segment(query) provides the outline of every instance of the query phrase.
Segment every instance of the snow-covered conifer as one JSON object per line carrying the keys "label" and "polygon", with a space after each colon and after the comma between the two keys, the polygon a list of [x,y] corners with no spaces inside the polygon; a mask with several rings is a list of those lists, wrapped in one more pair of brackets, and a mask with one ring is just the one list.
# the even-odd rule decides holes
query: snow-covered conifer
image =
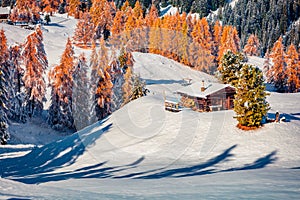
{"label": "snow-covered conifer", "polygon": [[220,80],[224,83],[227,84],[231,84],[232,86],[236,86],[238,82],[239,77],[239,72],[242,66],[241,62],[243,61],[243,55],[239,53],[238,54],[234,54],[232,51],[228,50],[223,56],[221,60],[221,63],[218,68],[219,76]]}
{"label": "snow-covered conifer", "polygon": [[8,117],[13,120],[22,122],[26,122],[27,120],[26,101],[26,95],[24,89],[24,84],[23,79],[24,71],[22,67],[21,66],[21,47],[18,45],[12,45],[9,49],[10,72],[10,80],[12,81],[12,85],[10,89],[9,90],[10,95],[9,96],[10,103],[9,108]]}
{"label": "snow-covered conifer", "polygon": [[234,110],[236,113],[236,117],[239,123],[238,125],[241,129],[246,128],[260,127],[262,123],[263,117],[266,116],[267,112],[269,109],[269,105],[266,100],[267,92],[266,94],[262,70],[247,64],[244,64],[241,69],[236,87],[236,93],[234,103]]}
{"label": "snow-covered conifer", "polygon": [[75,67],[74,76],[73,74],[74,79],[72,103],[73,103],[72,110],[73,108],[73,115],[75,127],[77,131],[78,131],[96,122],[96,117],[93,111],[94,106],[93,105],[93,96],[91,91],[90,82],[88,76],[88,70],[87,61],[84,54],[81,54]]}

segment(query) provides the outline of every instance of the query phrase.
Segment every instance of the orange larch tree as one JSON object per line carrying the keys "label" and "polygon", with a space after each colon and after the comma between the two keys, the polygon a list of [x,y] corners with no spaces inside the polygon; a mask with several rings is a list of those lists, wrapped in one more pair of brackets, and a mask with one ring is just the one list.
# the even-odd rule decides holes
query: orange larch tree
{"label": "orange larch tree", "polygon": [[229,43],[229,47],[232,52],[234,53],[238,53],[240,50],[240,39],[238,35],[238,31],[237,31],[236,27],[231,27],[230,33],[229,36],[231,37],[229,37],[227,42]]}
{"label": "orange larch tree", "polygon": [[22,54],[23,59],[25,67],[25,71],[23,79],[27,97],[27,109],[29,117],[33,116],[35,112],[41,112],[43,108],[43,103],[45,96],[46,88],[46,84],[44,79],[45,71],[48,65],[47,57],[44,49],[42,32],[39,27],[37,30],[31,34],[27,36],[27,40],[26,40]]}
{"label": "orange larch tree", "polygon": [[251,34],[248,39],[247,43],[244,48],[243,52],[250,56],[258,56],[259,54],[260,43],[259,40],[256,35],[252,34]]}
{"label": "orange larch tree", "polygon": [[68,9],[68,14],[75,17],[77,19],[79,19],[80,15],[79,11],[79,7],[81,3],[80,0],[68,0],[67,6],[68,4],[67,11]]}
{"label": "orange larch tree", "polygon": [[1,42],[0,51],[0,64],[2,67],[4,63],[8,61],[8,51],[7,40],[4,29],[2,28],[0,31],[0,44]]}
{"label": "orange larch tree", "polygon": [[145,18],[145,24],[149,26],[150,27],[152,27],[157,18],[159,17],[157,9],[155,5],[153,3],[148,14]]}
{"label": "orange larch tree", "polygon": [[124,105],[129,102],[132,96],[133,86],[133,62],[134,62],[132,54],[129,52],[125,52],[127,51],[123,48],[122,47],[119,59],[120,66],[125,72],[124,79],[124,83],[122,87],[123,95],[123,105]]}
{"label": "orange larch tree", "polygon": [[52,128],[59,130],[70,129],[74,128],[74,121],[72,111],[72,106],[73,84],[74,60],[74,52],[71,41],[68,37],[66,47],[61,57],[60,64],[56,66],[50,71],[49,76],[49,80],[52,91],[51,94],[51,103],[49,111],[48,121]]}
{"label": "orange larch tree", "polygon": [[133,39],[133,35],[132,33],[135,27],[135,20],[131,12],[131,14],[127,13],[129,14],[125,23],[125,34],[123,34],[124,39],[125,41],[129,41]]}
{"label": "orange larch tree", "polygon": [[285,58],[286,66],[287,85],[289,93],[290,92],[296,92],[299,90],[300,86],[300,62],[298,53],[294,45],[292,43],[288,48]]}
{"label": "orange larch tree", "polygon": [[166,15],[162,20],[161,29],[161,33],[162,41],[161,45],[162,51],[162,55],[168,58],[172,58],[172,53],[174,53],[173,48],[172,50],[172,45],[170,41],[174,40],[175,38],[175,30],[172,30],[172,26],[171,21],[172,16],[170,15]]}
{"label": "orange larch tree", "polygon": [[139,1],[136,1],[133,11],[133,15],[136,20],[142,17],[143,17],[143,9]]}
{"label": "orange larch tree", "polygon": [[107,34],[111,28],[113,21],[113,16],[115,15],[116,11],[116,7],[113,1],[111,2],[106,1],[108,0],[94,0],[92,6],[90,10],[90,14],[92,18],[92,20],[95,26],[96,34],[96,39],[98,39],[102,36],[104,36],[105,39],[107,39]]}
{"label": "orange larch tree", "polygon": [[43,0],[41,1],[41,5],[40,5],[42,10],[40,11],[48,13],[52,16],[53,12],[56,12],[58,9],[59,5],[61,2],[61,0]]}
{"label": "orange larch tree", "polygon": [[96,85],[95,97],[96,105],[96,115],[98,119],[102,119],[111,114],[111,104],[112,92],[113,84],[111,80],[109,61],[107,48],[106,48],[104,39],[101,39],[100,43],[100,47],[98,55],[99,57],[98,65],[94,72],[92,72],[92,74],[97,75],[98,80],[96,80],[96,83],[92,83]]}
{"label": "orange larch tree", "polygon": [[118,10],[116,13],[116,17],[115,15],[111,29],[111,33],[110,42],[115,48],[119,48],[123,42],[124,44],[125,42],[126,41],[122,41],[122,34],[124,30],[125,24],[125,15],[123,11]]}
{"label": "orange larch tree", "polygon": [[161,19],[159,18],[157,18],[153,24],[154,25],[150,27],[149,36],[149,52],[151,53],[160,54],[161,52],[161,45],[162,41],[161,32]]}
{"label": "orange larch tree", "polygon": [[191,59],[195,69],[200,70],[204,70],[210,73],[214,58],[212,54],[213,54],[213,42],[212,37],[210,32],[210,28],[206,19],[202,18],[201,20],[196,20],[194,28],[191,34],[192,34],[193,42],[191,49]]}
{"label": "orange larch tree", "polygon": [[8,67],[5,63],[7,62],[8,58],[8,51],[6,42],[7,40],[3,28],[0,32],[0,45],[1,43],[0,52],[0,144],[2,145],[7,144],[7,142],[10,136],[7,130],[8,126],[7,121],[7,114],[6,116],[7,110],[7,103],[8,99],[7,94],[7,90],[9,85],[6,83],[8,82],[7,77],[4,77],[8,74],[7,73],[5,68]]}
{"label": "orange larch tree", "polygon": [[84,13],[82,19],[80,19],[77,23],[74,36],[73,35],[73,39],[75,43],[75,45],[85,47],[91,46],[94,39],[94,25],[92,22],[91,17],[89,13]]}
{"label": "orange larch tree", "polygon": [[122,6],[121,9],[121,11],[126,12],[127,12],[128,9],[131,8],[129,3],[128,0],[126,0]]}
{"label": "orange larch tree", "polygon": [[273,65],[269,70],[269,75],[268,79],[270,80],[270,83],[274,84],[275,88],[279,91],[283,92],[285,90],[286,80],[287,77],[286,76],[285,69],[286,71],[285,54],[284,47],[282,43],[282,37],[280,37],[275,43],[273,47],[271,52],[270,57],[272,59]]}
{"label": "orange larch tree", "polygon": [[188,52],[189,46],[188,28],[187,18],[186,13],[183,13],[180,19],[180,23],[182,27],[180,29],[182,30],[178,32],[179,34],[179,38],[180,40],[179,45],[180,49],[179,47],[180,62],[186,65],[189,64]]}
{"label": "orange larch tree", "polygon": [[231,26],[226,26],[223,28],[221,40],[221,45],[219,49],[218,58],[220,64],[220,61],[223,56],[223,54],[229,50],[235,54],[239,52],[240,46],[240,40],[236,28]]}
{"label": "orange larch tree", "polygon": [[219,21],[216,21],[213,28],[213,40],[214,44],[213,42],[214,50],[214,55],[217,55],[219,48],[219,47],[221,44],[222,28],[222,26]]}
{"label": "orange larch tree", "polygon": [[10,14],[10,20],[13,22],[29,22],[36,23],[40,20],[39,9],[36,1],[21,0],[17,0],[16,2],[16,6],[13,8]]}

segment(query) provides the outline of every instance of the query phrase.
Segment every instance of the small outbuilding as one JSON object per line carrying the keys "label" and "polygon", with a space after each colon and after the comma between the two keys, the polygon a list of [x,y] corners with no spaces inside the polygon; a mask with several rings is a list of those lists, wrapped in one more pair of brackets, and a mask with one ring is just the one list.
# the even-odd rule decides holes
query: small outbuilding
{"label": "small outbuilding", "polygon": [[10,7],[0,7],[0,22],[4,22],[8,21],[10,13]]}
{"label": "small outbuilding", "polygon": [[166,98],[165,96],[165,104],[164,102],[165,110],[167,110],[173,112],[180,112],[182,110],[181,103],[181,102],[177,100],[179,99],[168,97]]}
{"label": "small outbuilding", "polygon": [[234,95],[236,94],[236,90],[233,86],[226,84],[215,83],[207,82],[201,81],[203,82],[196,82],[188,86],[181,88],[175,92],[180,95],[183,105],[187,104],[195,110],[202,112],[209,111],[224,110],[228,110],[233,109],[234,105],[233,100],[234,102]]}

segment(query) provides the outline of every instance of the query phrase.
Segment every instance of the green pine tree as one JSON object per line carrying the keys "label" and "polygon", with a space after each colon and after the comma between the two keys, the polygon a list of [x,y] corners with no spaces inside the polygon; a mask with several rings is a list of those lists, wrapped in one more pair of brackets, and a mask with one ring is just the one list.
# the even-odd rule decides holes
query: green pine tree
{"label": "green pine tree", "polygon": [[133,82],[132,93],[130,97],[130,101],[132,101],[136,99],[140,98],[144,96],[146,96],[149,91],[149,90],[144,87],[146,86],[145,82],[141,81],[140,77],[136,75],[134,75],[133,80]]}
{"label": "green pine tree", "polygon": [[218,68],[219,75],[218,75],[220,80],[224,83],[226,84],[230,84],[235,87],[236,87],[239,78],[238,75],[242,65],[241,63],[244,59],[243,55],[239,53],[238,54],[234,54],[232,51],[228,50],[223,56],[221,60],[221,63]]}
{"label": "green pine tree", "polygon": [[269,105],[266,100],[266,96],[268,95],[265,90],[263,75],[262,71],[256,67],[248,64],[244,64],[241,69],[239,76],[239,79],[237,83],[236,90],[236,94],[234,102],[234,110],[236,113],[236,117],[239,123],[238,126],[241,127],[249,127],[251,128],[256,127],[260,127],[262,123],[263,118],[267,113],[269,109]]}

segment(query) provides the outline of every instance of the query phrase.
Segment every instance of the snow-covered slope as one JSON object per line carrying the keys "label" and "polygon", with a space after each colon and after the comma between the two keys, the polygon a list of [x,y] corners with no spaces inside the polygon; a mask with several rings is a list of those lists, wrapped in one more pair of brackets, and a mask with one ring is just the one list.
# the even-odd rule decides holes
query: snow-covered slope
{"label": "snow-covered slope", "polygon": [[162,8],[161,7],[160,12],[161,16],[170,15],[174,15],[178,12],[178,8],[171,5],[166,6],[168,7]]}
{"label": "snow-covered slope", "polygon": [[216,78],[213,77],[205,73],[194,70],[175,61],[171,60],[159,55],[151,54],[147,54],[135,52],[134,55],[135,64],[134,65],[134,72],[139,75],[146,83],[152,94],[163,94],[164,92],[168,95],[175,95],[171,93],[176,91],[178,88],[182,87],[183,79],[192,79],[191,83],[198,82],[204,80],[208,82],[217,82]]}
{"label": "snow-covered slope", "polygon": [[[70,169],[74,170],[84,166],[91,166],[105,161],[109,165],[125,165],[141,158],[141,165],[167,165],[177,163],[188,165],[192,163],[201,163],[216,157],[227,151],[229,160],[219,163],[215,170],[231,169],[253,164],[258,159],[271,155],[266,165],[285,167],[296,167],[300,160],[300,146],[293,141],[299,141],[300,126],[299,117],[300,111],[297,107],[295,99],[299,99],[300,95],[296,94],[284,95],[274,94],[269,98],[272,106],[271,115],[273,110],[279,110],[286,115],[287,122],[270,124],[256,131],[244,132],[235,127],[236,122],[233,118],[234,113],[230,111],[225,111],[206,113],[199,113],[184,109],[181,113],[173,113],[165,111],[163,107],[163,97],[158,95],[145,97],[130,103],[114,113],[107,119],[97,123],[67,138],[34,150],[29,154],[18,161],[29,162],[36,168],[32,173],[36,173],[39,166],[44,166],[43,171],[48,169],[44,164],[61,159],[60,165],[55,167],[60,168],[65,164],[73,164],[63,170]],[[16,166],[18,170],[13,170],[13,174],[6,170],[3,176],[14,178],[23,178],[13,175],[17,171],[23,175],[22,171],[29,171],[20,165]],[[76,163],[69,163],[67,158],[76,159]],[[285,106],[281,106],[280,102],[285,102]],[[6,168],[5,159],[2,166]],[[44,157],[43,161],[41,161],[39,156]]]}
{"label": "snow-covered slope", "polygon": [[[269,124],[259,130],[247,132],[240,131],[235,127],[236,121],[231,117],[235,114],[231,111],[224,111],[208,113],[199,113],[188,110],[177,113],[166,112],[163,108],[163,98],[157,95],[145,97],[130,103],[106,119],[62,140],[34,149],[26,155],[16,158],[1,158],[1,177],[28,183],[42,183],[41,191],[46,195],[55,196],[49,192],[53,190],[66,195],[77,195],[79,190],[96,195],[106,194],[108,199],[116,198],[120,195],[128,198],[137,194],[152,197],[159,194],[161,198],[166,197],[171,198],[173,194],[190,194],[194,199],[199,188],[194,185],[203,186],[201,182],[210,183],[212,187],[217,187],[216,183],[221,185],[225,182],[235,180],[231,184],[233,191],[241,192],[240,184],[253,185],[255,189],[260,190],[262,196],[271,195],[266,188],[274,188],[282,196],[288,191],[292,192],[289,197],[300,192],[296,190],[299,179],[300,148],[298,144],[300,129],[299,114],[300,110],[295,99],[299,99],[299,94],[290,94],[284,95],[272,94],[269,100],[274,109],[278,109],[285,113],[288,122],[273,124]],[[20,187],[24,195],[26,186],[18,184],[12,185],[16,188]],[[30,192],[39,196],[37,187]],[[147,179],[152,181],[147,191]],[[129,184],[137,185],[135,191]],[[4,186],[13,183],[4,181]],[[222,185],[221,189],[225,192],[227,188]],[[250,197],[252,193],[241,194]],[[279,102],[285,102],[286,106],[282,106]],[[278,187],[283,183],[287,183],[284,187]],[[16,194],[11,190],[9,190],[9,194]],[[161,185],[159,190],[155,185]],[[213,178],[217,182],[210,182]],[[190,187],[182,184],[191,184]],[[116,185],[117,189],[111,189]],[[204,191],[206,195],[208,190]]]}

